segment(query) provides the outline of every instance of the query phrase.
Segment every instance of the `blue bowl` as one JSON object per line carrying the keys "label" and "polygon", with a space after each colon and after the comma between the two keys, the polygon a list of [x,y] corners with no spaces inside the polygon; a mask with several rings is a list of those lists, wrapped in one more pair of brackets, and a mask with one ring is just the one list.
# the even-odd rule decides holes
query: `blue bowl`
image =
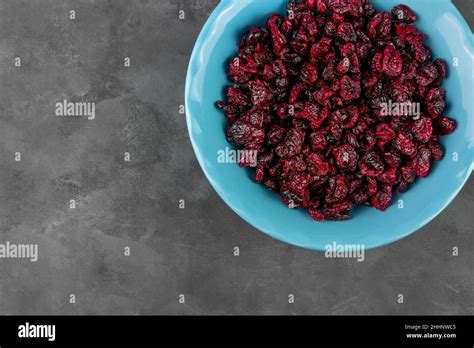
{"label": "blue bowl", "polygon": [[445,59],[449,67],[449,76],[442,86],[447,92],[448,105],[445,114],[457,120],[458,127],[455,133],[442,139],[446,152],[445,158],[435,164],[429,178],[417,180],[406,193],[395,196],[393,205],[383,212],[367,207],[356,207],[350,220],[337,222],[327,221],[320,223],[313,221],[304,209],[289,209],[282,204],[277,194],[254,182],[248,172],[235,164],[218,164],[218,151],[230,146],[224,136],[225,120],[223,113],[215,107],[215,101],[223,99],[224,86],[230,85],[226,75],[227,62],[237,53],[236,43],[251,25],[264,25],[267,17],[273,12],[285,13],[286,0],[222,0],[207,21],[198,38],[191,57],[187,74],[185,96],[187,124],[191,141],[198,160],[210,183],[226,203],[239,215],[256,228],[277,239],[294,245],[315,250],[325,250],[325,246],[334,243],[363,245],[366,249],[377,247],[400,239],[421,228],[441,212],[454,198],[468,179],[474,167],[473,84],[474,75],[473,64],[474,51],[473,36],[463,17],[449,0],[372,0],[378,10],[390,11],[392,7],[402,2],[414,9],[419,16],[416,26],[428,36],[427,45],[432,48],[434,57]]}

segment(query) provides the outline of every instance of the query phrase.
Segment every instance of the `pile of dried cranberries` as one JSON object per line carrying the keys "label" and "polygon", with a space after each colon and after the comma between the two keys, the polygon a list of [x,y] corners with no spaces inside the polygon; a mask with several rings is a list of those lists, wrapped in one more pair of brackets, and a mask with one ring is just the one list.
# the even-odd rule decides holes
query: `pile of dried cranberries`
{"label": "pile of dried cranberries", "polygon": [[224,111],[228,124],[226,128],[227,139],[239,148],[257,153],[257,162],[241,161],[241,167],[256,166],[255,180],[278,192],[284,204],[292,208],[306,208],[314,220],[347,220],[353,205],[369,205],[384,211],[391,203],[393,190],[403,191],[418,177],[428,177],[432,160],[441,160],[444,153],[439,137],[453,132],[456,126],[455,121],[443,115],[445,104],[445,91],[439,88],[447,73],[446,63],[439,59],[432,61],[430,49],[423,44],[424,36],[413,24],[417,16],[409,7],[402,5],[394,7],[390,13],[376,11],[369,0],[294,0],[288,3],[286,17],[274,13],[267,19],[266,28],[253,27],[244,35],[238,46],[238,55],[229,63],[228,76],[234,85],[227,88],[227,102],[217,101],[217,106]]}

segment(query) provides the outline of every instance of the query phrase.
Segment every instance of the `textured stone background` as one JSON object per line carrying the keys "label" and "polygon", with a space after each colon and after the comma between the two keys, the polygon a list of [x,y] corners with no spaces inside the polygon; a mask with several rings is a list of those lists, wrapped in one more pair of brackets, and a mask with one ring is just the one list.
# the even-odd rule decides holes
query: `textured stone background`
{"label": "textured stone background", "polygon": [[[39,261],[0,259],[0,314],[472,314],[474,301],[473,234],[474,182],[471,178],[461,193],[443,213],[419,232],[391,245],[366,252],[366,262],[326,259],[323,254],[285,245],[255,230],[231,211],[215,193],[202,174],[188,139],[184,116],[179,114],[178,106],[182,104],[186,69],[195,38],[218,0],[116,1],[0,0],[0,7],[0,202],[0,243],[39,243]],[[96,120],[53,117],[54,103],[65,98],[71,100],[83,98],[97,102]],[[458,4],[472,24],[474,18],[472,0],[457,0]],[[13,57],[22,57],[22,68],[13,68]],[[133,66],[124,69],[122,59],[129,56]],[[22,152],[22,162],[13,162],[13,153]],[[132,162],[123,162],[124,151],[131,152]],[[177,19],[180,8],[186,11],[186,21]],[[233,246],[240,246],[241,257],[233,257]],[[69,199],[76,199],[78,206],[75,210],[69,208]],[[76,20],[67,19],[70,9],[76,10]],[[70,293],[76,294],[77,304],[68,303]],[[459,246],[460,256],[451,256],[453,246]],[[178,208],[179,198],[187,202],[184,211]],[[288,304],[288,293],[295,294],[295,304]],[[405,304],[397,304],[398,293],[404,294]],[[132,256],[125,257],[122,249],[128,245]],[[186,304],[177,303],[181,293],[186,295]]]}

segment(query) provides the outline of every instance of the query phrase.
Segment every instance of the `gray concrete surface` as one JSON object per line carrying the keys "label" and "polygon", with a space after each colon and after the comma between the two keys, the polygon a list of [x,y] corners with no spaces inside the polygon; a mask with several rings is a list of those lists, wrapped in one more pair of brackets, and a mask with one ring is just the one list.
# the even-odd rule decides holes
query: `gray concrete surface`
{"label": "gray concrete surface", "polygon": [[[322,253],[307,251],[278,242],[255,230],[230,210],[216,194],[203,176],[188,139],[184,115],[180,115],[187,64],[195,39],[217,0],[115,1],[0,0],[0,7],[0,230],[0,243],[38,243],[39,259],[36,263],[23,259],[0,259],[0,314],[472,314],[474,301],[473,234],[474,182],[472,177],[455,201],[437,218],[420,231],[396,243],[367,252],[365,262],[359,263],[352,259],[326,259]],[[54,117],[54,104],[63,99],[96,101],[96,119]],[[456,0],[471,24],[474,18],[471,0]],[[123,57],[131,57],[131,67],[124,67]],[[123,161],[124,152],[131,152],[131,162]],[[21,57],[21,67],[14,67],[14,57]],[[185,9],[186,20],[179,20],[178,12]],[[76,10],[76,20],[69,19],[69,10]],[[14,162],[14,152],[21,152],[21,161]],[[288,294],[295,294],[295,304],[288,303]],[[452,256],[452,247],[459,247],[459,256]],[[397,303],[398,294],[404,294],[404,304]],[[179,199],[185,199],[185,209],[179,209]],[[76,200],[76,209],[70,209],[70,199]],[[185,294],[185,303],[179,303],[179,294]],[[130,247],[130,256],[123,255],[126,247]],[[241,256],[232,254],[237,245]],[[75,303],[70,303],[70,294],[75,294]]]}

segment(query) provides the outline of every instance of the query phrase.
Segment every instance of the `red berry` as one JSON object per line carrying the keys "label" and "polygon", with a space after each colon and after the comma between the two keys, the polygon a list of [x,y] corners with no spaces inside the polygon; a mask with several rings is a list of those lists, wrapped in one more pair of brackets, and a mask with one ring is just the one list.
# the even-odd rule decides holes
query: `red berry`
{"label": "red berry", "polygon": [[456,121],[447,117],[440,117],[435,120],[436,125],[436,129],[437,129],[440,135],[448,135],[454,132],[454,131],[456,127]]}
{"label": "red berry", "polygon": [[415,13],[414,13],[412,9],[407,6],[402,4],[402,5],[395,6],[391,11],[394,17],[399,20],[406,23],[410,23],[415,22],[417,18]]}
{"label": "red berry", "polygon": [[[282,202],[290,208],[305,208],[315,221],[348,219],[353,205],[370,205],[382,211],[390,206],[394,187],[400,192],[405,192],[417,177],[426,178],[430,172],[432,160],[441,160],[445,153],[438,137],[455,132],[456,121],[442,115],[446,106],[445,91],[439,87],[448,74],[446,63],[442,59],[431,60],[432,51],[423,43],[425,36],[415,27],[416,15],[407,5],[396,5],[390,13],[377,11],[368,0],[300,0],[288,2],[286,16],[271,14],[264,27],[252,27],[239,41],[237,54],[229,63],[227,74],[233,85],[226,90],[227,102],[219,101],[215,105],[224,112],[227,123],[225,130],[227,140],[241,149],[256,152],[258,158],[253,179],[280,195]],[[255,167],[255,163],[243,158],[238,162],[241,167]],[[401,108],[389,108],[389,105],[405,105]]]}

